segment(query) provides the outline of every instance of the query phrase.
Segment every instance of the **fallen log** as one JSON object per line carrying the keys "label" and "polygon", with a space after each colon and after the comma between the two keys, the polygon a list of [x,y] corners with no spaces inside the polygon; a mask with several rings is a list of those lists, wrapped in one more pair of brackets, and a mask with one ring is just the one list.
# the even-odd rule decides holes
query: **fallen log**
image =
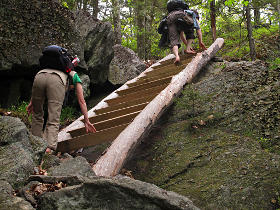
{"label": "fallen log", "polygon": [[104,155],[99,158],[99,159],[93,167],[94,172],[99,176],[104,176],[108,177],[117,175],[127,159],[132,153],[136,147],[141,141],[149,132],[152,126],[160,116],[161,116],[165,109],[169,107],[172,103],[174,98],[181,92],[183,88],[186,83],[190,83],[194,77],[198,74],[202,67],[206,65],[222,47],[224,43],[224,39],[218,38],[207,50],[197,54],[193,59],[180,73],[173,77],[169,85],[146,106],[142,111],[119,135],[113,142],[107,150]]}

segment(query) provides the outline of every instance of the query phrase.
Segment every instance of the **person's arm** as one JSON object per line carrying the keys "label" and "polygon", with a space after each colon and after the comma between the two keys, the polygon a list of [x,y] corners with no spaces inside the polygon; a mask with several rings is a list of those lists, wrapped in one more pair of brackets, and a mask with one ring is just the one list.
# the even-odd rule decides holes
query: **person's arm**
{"label": "person's arm", "polygon": [[205,45],[202,40],[202,33],[200,28],[198,29],[196,29],[196,31],[198,36],[199,44],[200,48],[204,50],[208,50],[207,49]]}
{"label": "person's arm", "polygon": [[30,102],[28,106],[27,105],[26,110],[29,116],[32,112],[33,114],[33,107],[32,100],[30,100]]}
{"label": "person's arm", "polygon": [[93,124],[91,124],[88,118],[88,114],[86,102],[85,102],[83,94],[83,89],[81,83],[78,83],[74,86],[76,86],[76,93],[78,101],[79,104],[83,115],[84,115],[84,122],[87,134],[89,132],[96,132],[96,129]]}

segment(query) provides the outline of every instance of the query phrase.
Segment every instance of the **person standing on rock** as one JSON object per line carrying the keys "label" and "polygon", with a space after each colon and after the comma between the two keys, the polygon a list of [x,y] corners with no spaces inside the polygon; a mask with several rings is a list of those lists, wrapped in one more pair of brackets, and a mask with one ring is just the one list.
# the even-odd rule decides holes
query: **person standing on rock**
{"label": "person standing on rock", "polygon": [[[42,55],[39,60],[41,71],[38,72],[35,77],[32,89],[32,94],[30,102],[26,109],[29,115],[32,113],[32,118],[31,131],[33,135],[41,137],[47,141],[48,145],[45,153],[51,153],[56,150],[58,137],[60,119],[61,111],[66,91],[71,83],[74,85],[76,92],[77,99],[83,115],[84,115],[84,121],[86,132],[96,132],[95,126],[89,122],[87,107],[83,94],[83,90],[80,78],[76,72],[71,70],[78,64],[77,60],[73,60],[73,64],[71,61],[71,57],[64,48],[56,45],[52,45],[45,48]],[[47,101],[48,109],[48,117],[45,128],[43,131],[44,115],[43,106],[46,100]]]}

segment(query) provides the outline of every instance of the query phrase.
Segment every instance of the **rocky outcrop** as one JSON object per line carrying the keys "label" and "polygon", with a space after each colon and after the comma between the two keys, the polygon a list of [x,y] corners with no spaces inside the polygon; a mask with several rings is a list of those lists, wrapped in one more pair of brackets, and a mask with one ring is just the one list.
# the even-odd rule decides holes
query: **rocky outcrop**
{"label": "rocky outcrop", "polygon": [[279,70],[272,70],[264,63],[260,61],[243,62],[228,62],[210,63],[198,77],[194,84],[186,86],[181,97],[177,99],[176,103],[155,127],[151,134],[135,151],[133,159],[124,166],[128,170],[138,179],[146,182],[153,183],[167,190],[171,190],[187,196],[199,207],[203,209],[279,209],[280,170],[279,135],[280,131],[279,122],[280,111],[279,90]]}
{"label": "rocky outcrop", "polygon": [[110,64],[109,71],[109,75],[108,79],[111,83],[115,85],[119,84],[123,84],[129,80],[130,80],[136,77],[142,72],[146,69],[146,65],[138,58],[134,51],[120,45],[116,45],[113,47],[114,53],[114,57],[111,63]]}
{"label": "rocky outcrop", "polygon": [[[7,78],[1,84],[0,88],[4,90],[0,94],[0,98],[5,99],[0,101],[1,105],[9,105],[14,103],[18,100],[28,100],[34,75],[38,70],[38,60],[44,47],[48,45],[55,44],[65,47],[71,54],[76,55],[81,59],[81,63],[76,70],[84,72],[91,77],[91,83],[101,83],[107,81],[109,65],[113,57],[113,32],[110,23],[104,23],[93,18],[87,13],[81,11],[73,13],[66,8],[62,7],[60,3],[52,0],[44,0],[40,1],[32,0],[28,1],[24,0],[20,2],[13,0],[11,1],[6,1],[1,5],[0,14],[0,32],[1,36],[0,43],[0,76]],[[25,87],[26,91],[20,91]]]}
{"label": "rocky outcrop", "polygon": [[6,181],[15,189],[24,185],[25,182],[28,178],[34,171],[34,167],[38,166],[41,160],[43,154],[47,146],[46,142],[42,139],[38,137],[31,135],[23,122],[17,118],[9,117],[0,117],[0,146],[1,144],[0,153],[0,179]]}

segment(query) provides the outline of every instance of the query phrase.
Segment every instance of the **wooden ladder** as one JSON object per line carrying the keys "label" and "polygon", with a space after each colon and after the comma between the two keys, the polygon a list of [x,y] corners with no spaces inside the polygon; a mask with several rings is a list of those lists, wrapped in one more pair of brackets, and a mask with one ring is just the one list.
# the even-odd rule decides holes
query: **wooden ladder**
{"label": "wooden ladder", "polygon": [[167,107],[172,104],[173,99],[180,93],[186,83],[190,82],[199,71],[216,53],[223,45],[224,39],[218,38],[211,46],[210,48],[202,53],[198,53],[196,56],[186,55],[181,56],[181,64],[177,66],[173,64],[174,60],[174,55],[169,55],[143,72],[137,77],[129,81],[117,90],[113,92],[88,112],[90,122],[93,123],[97,131],[96,133],[86,133],[82,116],[60,132],[58,136],[58,142],[57,151],[63,152],[67,152],[107,142],[113,142],[104,154],[99,159],[93,168],[96,174],[102,176],[113,176],[117,174],[121,168],[129,154],[144,136],[149,132],[151,127]]}

